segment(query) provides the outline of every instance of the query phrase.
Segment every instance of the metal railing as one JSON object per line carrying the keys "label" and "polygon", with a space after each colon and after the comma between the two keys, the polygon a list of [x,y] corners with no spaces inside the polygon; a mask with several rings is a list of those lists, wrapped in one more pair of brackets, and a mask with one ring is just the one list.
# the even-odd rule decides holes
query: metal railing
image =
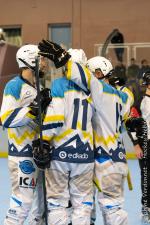
{"label": "metal railing", "polygon": [[[117,60],[114,51],[115,48],[124,48],[124,58],[123,62],[128,66],[130,65],[130,60],[131,58],[135,58],[137,62],[137,64],[140,64],[141,60],[146,58],[150,63],[150,43],[148,42],[142,43],[133,43],[115,44],[109,44],[106,50],[106,57],[110,59],[110,60],[116,64]],[[94,47],[94,55],[101,55],[102,51],[103,45],[102,43],[98,44],[95,44]]]}

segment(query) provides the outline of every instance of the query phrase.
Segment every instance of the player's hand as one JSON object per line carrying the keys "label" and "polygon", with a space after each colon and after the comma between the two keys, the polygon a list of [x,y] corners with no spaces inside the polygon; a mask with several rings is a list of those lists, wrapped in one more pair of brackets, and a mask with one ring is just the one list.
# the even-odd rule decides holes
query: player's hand
{"label": "player's hand", "polygon": [[67,62],[71,56],[70,56],[68,52],[59,45],[56,43],[52,42],[48,40],[43,40],[39,43],[38,47],[40,51],[39,50],[39,55],[41,55],[48,58],[49,59],[53,61],[57,69],[58,68],[64,66]]}
{"label": "player's hand", "polygon": [[135,152],[136,156],[138,159],[142,159],[143,157],[143,152],[139,144],[136,144],[134,147]]}
{"label": "player's hand", "polygon": [[[50,89],[46,88],[40,91],[40,99],[41,109],[42,113],[45,113],[46,109],[52,100],[52,98],[51,94]],[[31,109],[31,113],[36,116],[38,115],[38,110],[39,106],[38,103],[38,99],[37,96],[29,106]]]}
{"label": "player's hand", "polygon": [[47,141],[43,141],[43,148],[41,149],[40,145],[40,141],[39,139],[32,141],[33,157],[34,161],[38,168],[43,169],[43,170],[50,167],[51,155],[51,149],[49,143]]}

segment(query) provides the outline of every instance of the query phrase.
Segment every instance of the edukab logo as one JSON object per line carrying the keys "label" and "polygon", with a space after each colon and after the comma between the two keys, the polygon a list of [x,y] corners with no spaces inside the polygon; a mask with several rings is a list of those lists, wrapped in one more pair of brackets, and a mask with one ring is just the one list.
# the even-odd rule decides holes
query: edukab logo
{"label": "edukab logo", "polygon": [[71,154],[73,153],[68,153],[68,156],[67,153],[65,151],[61,151],[59,154],[59,157],[62,159],[68,158],[71,159],[88,159],[88,154],[85,153],[81,154],[77,153]]}
{"label": "edukab logo", "polygon": [[59,154],[59,156],[61,159],[65,159],[67,157],[67,153],[65,151],[61,151]]}

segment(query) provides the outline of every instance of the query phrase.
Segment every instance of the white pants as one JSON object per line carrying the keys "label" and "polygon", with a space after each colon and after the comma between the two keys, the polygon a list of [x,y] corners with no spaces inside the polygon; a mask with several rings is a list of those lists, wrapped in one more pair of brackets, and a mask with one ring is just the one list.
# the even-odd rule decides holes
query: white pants
{"label": "white pants", "polygon": [[78,224],[86,225],[90,225],[90,220],[91,212],[93,201],[93,183],[94,163],[83,164],[75,163],[71,163],[56,161],[55,160],[51,162],[51,166],[49,170],[48,169],[46,174],[47,188],[47,192],[48,208],[49,212],[48,217],[48,221],[50,225],[68,225],[68,216],[66,207],[68,206],[69,199],[71,200],[72,208],[72,225],[80,225]]}
{"label": "white pants", "polygon": [[39,212],[38,207],[40,205],[42,206],[43,199],[39,199],[38,196],[39,190],[37,189],[41,189],[41,179],[39,170],[36,166],[32,158],[30,157],[19,157],[9,156],[8,159],[8,163],[10,175],[11,183],[11,191],[10,204],[4,223],[4,225],[23,225],[30,212],[34,198],[36,197],[35,202],[41,201],[33,207],[33,212],[31,213],[32,217],[31,216],[29,225],[40,225],[41,218],[43,211]]}
{"label": "white pants", "polygon": [[100,163],[100,161],[96,159],[95,166],[95,175],[97,182],[99,185],[102,192],[98,192],[98,200],[100,208],[102,211],[104,222],[105,225],[127,225],[128,223],[128,218],[127,213],[123,208],[124,199],[123,192],[124,181],[127,174],[128,169],[127,164],[119,162],[114,163],[110,160],[106,160],[106,161]]}

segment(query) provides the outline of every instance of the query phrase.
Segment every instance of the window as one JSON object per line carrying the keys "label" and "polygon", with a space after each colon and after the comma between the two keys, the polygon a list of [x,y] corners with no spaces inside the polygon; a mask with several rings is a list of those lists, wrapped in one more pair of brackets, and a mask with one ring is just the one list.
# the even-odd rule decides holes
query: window
{"label": "window", "polygon": [[7,43],[18,46],[21,46],[22,44],[21,32],[21,28],[19,27],[14,27],[8,28],[2,27],[2,31],[4,35],[4,37]]}
{"label": "window", "polygon": [[[71,25],[69,24],[50,24],[48,28],[48,39],[59,44],[60,45],[65,49],[68,50],[72,46],[71,29]],[[62,76],[63,72],[63,70],[62,68],[56,69],[52,62],[51,64],[50,62],[50,68],[49,72],[46,76],[45,81],[45,85],[46,87],[50,87],[50,85],[51,81],[58,77]]]}

